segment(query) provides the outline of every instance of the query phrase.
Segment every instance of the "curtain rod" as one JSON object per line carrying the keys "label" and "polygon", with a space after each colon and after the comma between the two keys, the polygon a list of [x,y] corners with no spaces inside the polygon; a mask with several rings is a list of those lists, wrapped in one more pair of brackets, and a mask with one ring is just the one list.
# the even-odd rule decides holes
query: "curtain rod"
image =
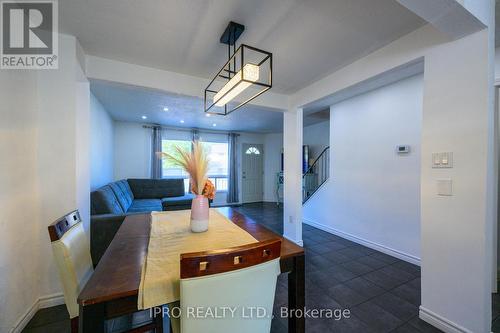
{"label": "curtain rod", "polygon": [[172,127],[157,125],[144,125],[141,127],[150,129],[155,128],[159,128],[169,130],[179,131],[190,132],[194,130],[196,130],[202,133],[221,134],[228,134],[233,133],[237,136],[240,136],[240,134],[235,132],[225,131],[219,131],[202,129],[194,128],[188,128]]}

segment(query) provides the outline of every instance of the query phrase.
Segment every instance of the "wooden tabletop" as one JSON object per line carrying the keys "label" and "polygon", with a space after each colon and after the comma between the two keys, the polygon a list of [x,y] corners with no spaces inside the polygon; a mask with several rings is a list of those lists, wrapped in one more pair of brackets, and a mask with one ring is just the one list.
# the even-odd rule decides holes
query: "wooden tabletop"
{"label": "wooden tabletop", "polygon": [[[146,256],[150,231],[150,214],[139,214],[126,217],[110,245],[101,259],[92,276],[78,297],[78,303],[84,306],[132,296],[137,296],[141,278],[142,266]],[[224,207],[216,209],[222,214],[250,234],[259,241],[269,240],[278,238],[282,240],[281,245],[281,260],[305,254],[303,248],[275,233],[233,209],[229,207]]]}

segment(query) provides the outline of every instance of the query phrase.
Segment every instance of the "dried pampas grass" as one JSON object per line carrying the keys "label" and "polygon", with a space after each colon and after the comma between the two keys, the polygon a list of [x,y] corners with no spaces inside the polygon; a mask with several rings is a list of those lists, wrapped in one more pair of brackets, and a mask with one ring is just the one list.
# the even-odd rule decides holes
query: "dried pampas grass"
{"label": "dried pampas grass", "polygon": [[193,151],[187,151],[177,146],[175,148],[179,154],[179,158],[170,154],[162,152],[157,153],[157,155],[163,158],[167,158],[177,165],[183,168],[190,176],[192,190],[195,194],[202,195],[207,181],[207,176],[209,160],[207,155],[199,141],[193,141]]}

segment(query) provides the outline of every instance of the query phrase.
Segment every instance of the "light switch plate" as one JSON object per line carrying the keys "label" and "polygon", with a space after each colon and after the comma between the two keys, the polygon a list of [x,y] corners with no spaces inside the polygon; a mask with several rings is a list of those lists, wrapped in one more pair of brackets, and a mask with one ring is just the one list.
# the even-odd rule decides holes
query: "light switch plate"
{"label": "light switch plate", "polygon": [[435,168],[439,168],[441,163],[440,156],[440,154],[438,153],[433,153],[432,156],[432,167]]}
{"label": "light switch plate", "polygon": [[432,156],[432,168],[453,168],[453,152],[443,152],[439,153],[433,153]]}
{"label": "light switch plate", "polygon": [[437,195],[442,196],[451,196],[453,195],[452,188],[452,179],[437,179],[436,182],[437,191]]}

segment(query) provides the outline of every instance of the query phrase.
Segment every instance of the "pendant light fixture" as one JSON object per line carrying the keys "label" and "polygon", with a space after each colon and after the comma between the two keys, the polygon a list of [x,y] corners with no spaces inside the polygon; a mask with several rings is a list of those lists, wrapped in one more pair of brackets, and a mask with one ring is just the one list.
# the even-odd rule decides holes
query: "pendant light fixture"
{"label": "pendant light fixture", "polygon": [[244,30],[244,26],[234,22],[230,22],[221,37],[220,42],[228,45],[228,59],[224,65],[218,72],[205,89],[204,98],[204,111],[215,114],[226,115],[246,104],[272,87],[272,53],[268,52],[243,44],[241,44],[236,50],[235,45],[236,41],[240,36]]}

